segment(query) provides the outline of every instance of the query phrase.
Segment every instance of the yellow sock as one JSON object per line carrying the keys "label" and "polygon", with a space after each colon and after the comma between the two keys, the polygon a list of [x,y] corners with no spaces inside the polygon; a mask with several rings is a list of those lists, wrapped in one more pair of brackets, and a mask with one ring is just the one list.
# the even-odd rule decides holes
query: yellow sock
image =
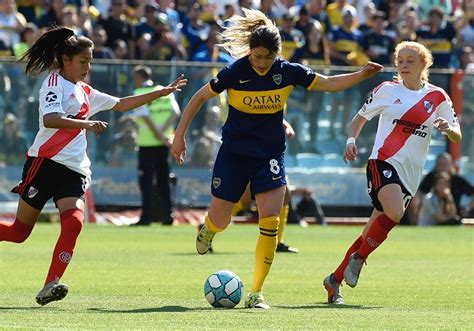
{"label": "yellow sock", "polygon": [[285,227],[287,223],[289,210],[289,204],[283,204],[281,209],[279,218],[278,235],[278,243],[282,242],[283,234]]}
{"label": "yellow sock", "polygon": [[241,200],[239,200],[234,206],[232,210],[232,216],[236,216],[239,212],[243,210],[244,206]]}
{"label": "yellow sock", "polygon": [[277,244],[277,236],[279,217],[277,216],[273,216],[265,218],[259,220],[259,228],[260,232],[257,243],[255,257],[256,257],[253,284],[251,289],[251,293],[259,292],[262,290],[264,281],[270,270],[274,257]]}
{"label": "yellow sock", "polygon": [[221,232],[226,228],[220,228],[213,224],[211,220],[207,214],[206,215],[205,220],[205,224],[209,230],[215,233]]}

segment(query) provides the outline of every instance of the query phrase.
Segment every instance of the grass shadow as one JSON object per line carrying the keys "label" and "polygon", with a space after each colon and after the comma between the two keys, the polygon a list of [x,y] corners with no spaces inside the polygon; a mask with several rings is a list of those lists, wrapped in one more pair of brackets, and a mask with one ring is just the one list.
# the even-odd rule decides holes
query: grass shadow
{"label": "grass shadow", "polygon": [[324,302],[320,302],[312,305],[298,306],[275,306],[273,307],[284,309],[338,309],[349,309],[362,310],[377,309],[381,309],[385,307],[380,306],[369,306],[357,305],[341,304],[343,305],[332,304]]}
{"label": "grass shadow", "polygon": [[[241,252],[213,252],[215,253],[205,254],[207,256],[213,256],[217,255],[219,256],[223,256],[227,255],[232,256],[239,254],[241,254]],[[201,256],[196,252],[183,252],[179,253],[170,253],[170,255],[185,256]]]}
{"label": "grass shadow", "polygon": [[163,307],[157,307],[143,308],[124,310],[113,309],[97,308],[90,308],[86,310],[90,311],[104,313],[149,313],[172,312],[176,312],[199,311],[205,311],[213,309],[211,308],[192,308],[180,306],[165,306]]}

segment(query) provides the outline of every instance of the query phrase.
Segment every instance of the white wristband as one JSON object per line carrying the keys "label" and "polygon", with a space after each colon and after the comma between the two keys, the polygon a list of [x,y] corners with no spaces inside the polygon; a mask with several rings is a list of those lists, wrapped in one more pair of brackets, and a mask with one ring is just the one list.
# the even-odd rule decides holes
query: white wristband
{"label": "white wristband", "polygon": [[356,139],[353,137],[349,137],[346,142],[346,146],[350,144],[355,144]]}

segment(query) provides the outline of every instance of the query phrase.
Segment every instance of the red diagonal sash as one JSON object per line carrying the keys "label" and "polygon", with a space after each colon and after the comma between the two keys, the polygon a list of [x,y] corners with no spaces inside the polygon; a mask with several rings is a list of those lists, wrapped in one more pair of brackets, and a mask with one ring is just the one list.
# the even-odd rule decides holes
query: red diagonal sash
{"label": "red diagonal sash", "polygon": [[[436,110],[439,105],[446,99],[443,93],[438,89],[427,94],[411,108],[400,118],[400,122],[405,121],[414,123],[423,124]],[[399,151],[403,147],[410,136],[412,135],[411,132],[403,132],[404,125],[396,124],[393,130],[386,138],[382,146],[378,151],[378,160],[385,160],[391,157]],[[432,111],[428,112],[425,106],[425,101],[428,101],[432,103]]]}
{"label": "red diagonal sash", "polygon": [[[54,134],[39,148],[38,155],[40,157],[51,158],[57,154],[76,137],[81,133],[82,129],[58,129],[58,131]],[[85,101],[82,106],[79,113],[76,116],[77,119],[85,119],[89,112],[89,100],[88,96],[90,93],[90,87],[82,85],[82,87],[85,93]]]}

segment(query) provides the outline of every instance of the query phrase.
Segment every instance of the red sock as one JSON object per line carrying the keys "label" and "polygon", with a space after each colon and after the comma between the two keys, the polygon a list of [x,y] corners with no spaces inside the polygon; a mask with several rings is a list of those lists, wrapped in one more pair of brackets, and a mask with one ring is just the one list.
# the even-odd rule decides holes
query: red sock
{"label": "red sock", "polygon": [[345,269],[348,264],[349,259],[350,255],[359,249],[362,243],[363,243],[363,239],[360,235],[356,240],[349,248],[343,260],[334,273],[334,279],[339,283],[341,283],[344,278],[343,274]]}
{"label": "red sock", "polygon": [[28,238],[32,231],[33,226],[21,222],[17,217],[13,223],[9,222],[0,222],[0,241],[4,241],[18,243],[22,243]]}
{"label": "red sock", "polygon": [[60,214],[61,226],[61,232],[54,250],[50,267],[45,283],[46,284],[56,279],[60,279],[64,273],[72,257],[77,238],[79,235],[82,228],[84,217],[83,212],[79,209],[69,209]]}
{"label": "red sock", "polygon": [[363,242],[357,253],[361,258],[366,259],[369,255],[372,252],[386,239],[390,230],[398,224],[393,221],[387,216],[383,214],[376,218],[371,226],[368,231],[366,237]]}

